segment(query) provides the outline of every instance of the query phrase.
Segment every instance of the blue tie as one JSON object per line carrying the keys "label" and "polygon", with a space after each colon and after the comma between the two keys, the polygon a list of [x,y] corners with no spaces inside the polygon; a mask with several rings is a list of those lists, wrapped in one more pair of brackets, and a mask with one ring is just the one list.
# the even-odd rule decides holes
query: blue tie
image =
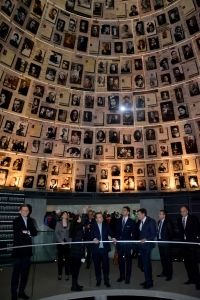
{"label": "blue tie", "polygon": [[122,232],[124,230],[125,224],[125,219],[123,219],[122,222]]}
{"label": "blue tie", "polygon": [[161,220],[159,225],[158,232],[158,238],[161,239],[161,232],[162,226],[162,222]]}
{"label": "blue tie", "polygon": [[100,240],[101,238],[99,248],[104,248],[102,240],[102,223],[100,228],[100,226],[99,225],[100,236]]}

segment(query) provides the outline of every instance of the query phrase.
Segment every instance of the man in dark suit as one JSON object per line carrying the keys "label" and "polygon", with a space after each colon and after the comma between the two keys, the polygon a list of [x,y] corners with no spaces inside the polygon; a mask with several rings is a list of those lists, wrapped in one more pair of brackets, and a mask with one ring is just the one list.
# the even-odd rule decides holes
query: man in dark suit
{"label": "man in dark suit", "polygon": [[[171,248],[171,244],[163,243],[158,243],[159,250],[162,267],[163,269],[161,274],[156,276],[159,277],[167,277],[165,281],[169,281],[172,279],[173,271],[172,263]],[[159,219],[158,224],[158,229],[157,240],[160,241],[170,241],[173,239],[174,235],[174,227],[173,222],[166,218],[166,211],[161,209],[158,215]]]}
{"label": "man in dark suit", "polygon": [[102,266],[104,278],[104,283],[106,287],[110,287],[109,278],[109,263],[108,254],[111,250],[110,245],[110,243],[104,243],[101,241],[108,241],[108,235],[112,238],[114,243],[118,242],[117,241],[114,237],[114,235],[109,226],[109,224],[105,223],[103,223],[103,217],[102,213],[96,213],[96,223],[91,226],[90,232],[90,236],[91,238],[94,242],[94,244],[91,244],[91,248],[92,256],[94,264],[96,279],[97,281],[96,286],[100,286],[101,284],[101,264],[102,262]]}
{"label": "man in dark suit", "polygon": [[[121,218],[117,220],[116,229],[116,239],[120,241],[127,240],[135,240],[136,238],[137,233],[136,224],[129,216],[130,216],[130,209],[128,206],[124,206],[122,210],[122,218]],[[117,246],[119,265],[120,276],[117,282],[121,282],[125,279],[125,284],[129,284],[130,282],[132,266],[131,250],[132,246],[131,243],[118,243]],[[125,262],[126,260],[126,275],[125,272]],[[124,259],[125,256],[125,260]]]}
{"label": "man in dark suit", "polygon": [[[28,280],[28,276],[30,264],[30,260],[32,255],[32,247],[26,247],[24,248],[17,248],[13,249],[14,267],[11,282],[11,288],[12,300],[16,300],[19,298],[26,299],[30,299],[24,292]],[[31,237],[37,235],[37,231],[32,221],[28,216],[30,212],[29,209],[29,205],[23,204],[20,208],[20,216],[14,219],[13,223],[14,237],[14,241],[13,246],[27,246],[31,245]],[[21,273],[21,281],[19,286],[19,290],[18,297],[17,296],[18,281]]]}
{"label": "man in dark suit", "polygon": [[[177,221],[178,227],[179,228],[181,241],[185,242],[189,242],[198,243],[197,237],[199,237],[200,235],[200,226],[199,221],[197,217],[189,214],[189,210],[187,206],[182,206],[180,210],[181,216]],[[182,244],[181,246],[182,250],[185,267],[188,275],[188,280],[183,284],[188,285],[193,283],[196,284],[196,289],[200,291],[200,277],[198,265],[197,252],[197,247],[196,245],[186,244]]]}
{"label": "man in dark suit", "polygon": [[148,289],[152,287],[153,287],[152,273],[152,269],[150,255],[152,250],[154,246],[154,243],[144,243],[147,241],[152,241],[155,239],[156,235],[156,222],[152,219],[148,217],[147,218],[147,213],[146,209],[142,208],[137,211],[137,215],[139,222],[138,221],[139,238],[141,242],[139,246],[139,252],[141,256],[143,264],[144,271],[145,277],[145,282],[144,282],[140,284],[144,289]]}

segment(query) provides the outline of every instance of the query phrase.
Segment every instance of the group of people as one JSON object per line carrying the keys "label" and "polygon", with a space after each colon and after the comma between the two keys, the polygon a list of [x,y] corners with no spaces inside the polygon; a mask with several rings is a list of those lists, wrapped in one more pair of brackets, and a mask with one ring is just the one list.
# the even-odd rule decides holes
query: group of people
{"label": "group of people", "polygon": [[[62,280],[63,258],[65,258],[65,279],[69,281],[69,270],[71,270],[72,278],[72,282],[71,291],[82,291],[83,287],[78,284],[78,278],[81,265],[81,261],[85,256],[85,244],[87,249],[87,255],[86,260],[87,264],[86,269],[90,269],[91,259],[93,259],[96,281],[96,286],[100,286],[102,281],[101,266],[102,266],[104,285],[110,288],[109,275],[109,259],[108,254],[111,250],[110,243],[108,243],[110,237],[112,242],[116,244],[116,249],[118,253],[119,273],[118,283],[125,281],[125,284],[130,284],[132,269],[132,245],[137,245],[137,250],[139,253],[141,268],[144,273],[145,281],[140,284],[145,290],[153,287],[152,269],[150,256],[151,252],[154,247],[154,240],[157,237],[162,267],[162,272],[156,277],[164,277],[168,281],[172,280],[173,274],[173,269],[171,251],[171,244],[166,242],[172,241],[174,234],[174,225],[172,221],[167,218],[167,214],[165,210],[160,210],[158,214],[158,223],[156,227],[156,221],[149,217],[145,208],[141,208],[130,217],[130,208],[127,206],[123,206],[121,215],[115,212],[111,216],[101,212],[88,211],[88,206],[84,206],[82,216],[76,211],[69,213],[58,209],[53,216],[45,215],[45,221],[48,225],[48,219],[54,219],[54,225],[58,251],[58,280]],[[11,285],[12,300],[20,298],[25,299],[30,299],[24,292],[28,278],[28,273],[32,251],[30,246],[32,237],[37,235],[37,230],[30,216],[30,205],[24,204],[20,207],[20,216],[13,221],[14,237],[14,246],[30,245],[27,248],[13,249],[14,263]],[[187,206],[182,206],[180,210],[181,215],[177,221],[181,242],[185,242],[181,246],[185,266],[188,278],[184,285],[196,284],[196,290],[200,290],[200,275],[198,266],[197,251],[198,246],[190,243],[194,243],[198,244],[198,238],[200,235],[200,223],[196,216],[189,214],[189,210]],[[19,293],[17,297],[18,283],[21,271],[21,280],[19,286]],[[91,243],[81,243],[87,241]]]}

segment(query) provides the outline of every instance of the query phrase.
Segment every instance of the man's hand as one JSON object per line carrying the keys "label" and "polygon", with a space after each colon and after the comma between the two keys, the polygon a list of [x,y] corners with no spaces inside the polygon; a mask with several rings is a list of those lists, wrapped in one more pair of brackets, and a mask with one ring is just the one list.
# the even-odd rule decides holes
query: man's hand
{"label": "man's hand", "polygon": [[88,206],[86,204],[83,208],[83,212],[86,213],[88,209]]}
{"label": "man's hand", "polygon": [[91,225],[89,223],[86,227],[86,228],[90,228]]}
{"label": "man's hand", "polygon": [[143,238],[141,241],[141,243],[145,243],[146,242],[146,238]]}
{"label": "man's hand", "polygon": [[25,234],[28,234],[28,230],[23,230],[21,231]]}
{"label": "man's hand", "polygon": [[94,241],[95,244],[98,244],[99,242],[98,238],[97,240],[96,238]]}
{"label": "man's hand", "polygon": [[112,242],[117,243],[117,240],[115,238],[111,240],[114,241]]}
{"label": "man's hand", "polygon": [[63,240],[62,245],[65,245],[65,242]]}

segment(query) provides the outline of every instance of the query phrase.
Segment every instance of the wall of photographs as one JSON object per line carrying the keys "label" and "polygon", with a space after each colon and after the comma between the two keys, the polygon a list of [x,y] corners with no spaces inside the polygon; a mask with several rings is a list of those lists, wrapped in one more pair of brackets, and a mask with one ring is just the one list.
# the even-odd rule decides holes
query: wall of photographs
{"label": "wall of photographs", "polygon": [[129,192],[161,190],[167,191],[186,190],[198,190],[200,182],[200,44],[200,0],[177,1],[159,0],[124,1],[112,0],[95,1],[87,0],[48,1],[44,0],[1,0],[0,6],[0,187],[27,189],[65,190],[75,192]]}

